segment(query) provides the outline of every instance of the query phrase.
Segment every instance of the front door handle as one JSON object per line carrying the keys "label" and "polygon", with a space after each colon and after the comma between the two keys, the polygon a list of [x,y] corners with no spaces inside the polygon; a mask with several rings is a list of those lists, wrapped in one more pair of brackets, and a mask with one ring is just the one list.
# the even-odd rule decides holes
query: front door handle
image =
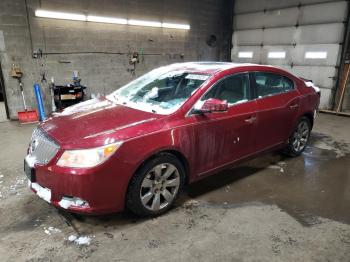
{"label": "front door handle", "polygon": [[250,117],[246,119],[245,118],[245,122],[251,124],[255,122],[256,121],[256,117],[252,116]]}
{"label": "front door handle", "polygon": [[294,109],[298,107],[300,105],[296,104],[294,104],[290,106],[290,109]]}

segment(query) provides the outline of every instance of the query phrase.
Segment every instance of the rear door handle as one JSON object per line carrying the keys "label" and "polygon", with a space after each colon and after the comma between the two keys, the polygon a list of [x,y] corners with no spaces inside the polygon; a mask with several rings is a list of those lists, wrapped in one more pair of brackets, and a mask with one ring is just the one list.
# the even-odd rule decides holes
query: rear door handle
{"label": "rear door handle", "polygon": [[245,118],[245,122],[251,124],[256,121],[256,117],[252,116],[250,117],[246,119]]}
{"label": "rear door handle", "polygon": [[290,106],[290,109],[294,109],[298,107],[300,105],[296,104],[294,104]]}

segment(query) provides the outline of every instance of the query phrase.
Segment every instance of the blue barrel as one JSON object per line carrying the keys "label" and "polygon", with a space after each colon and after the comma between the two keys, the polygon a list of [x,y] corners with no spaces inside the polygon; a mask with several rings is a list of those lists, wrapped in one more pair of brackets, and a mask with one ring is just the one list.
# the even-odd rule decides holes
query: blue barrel
{"label": "blue barrel", "polygon": [[40,120],[41,121],[45,120],[46,117],[43,103],[41,91],[40,86],[39,84],[35,83],[34,86],[34,90],[38,107],[39,116]]}

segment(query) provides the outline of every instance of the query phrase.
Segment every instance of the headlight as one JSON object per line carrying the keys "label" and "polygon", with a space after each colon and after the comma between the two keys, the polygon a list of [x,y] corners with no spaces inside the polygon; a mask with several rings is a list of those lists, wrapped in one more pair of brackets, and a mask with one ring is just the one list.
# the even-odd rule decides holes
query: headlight
{"label": "headlight", "polygon": [[121,146],[122,142],[117,142],[119,143],[115,143],[96,148],[89,149],[71,150],[66,150],[62,155],[58,161],[56,165],[63,167],[67,167],[84,168],[93,167],[104,162]]}

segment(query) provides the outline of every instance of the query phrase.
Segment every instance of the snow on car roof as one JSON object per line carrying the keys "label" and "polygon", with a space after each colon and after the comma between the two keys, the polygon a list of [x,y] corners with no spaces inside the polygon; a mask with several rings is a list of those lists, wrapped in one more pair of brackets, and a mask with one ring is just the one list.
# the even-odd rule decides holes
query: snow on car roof
{"label": "snow on car roof", "polygon": [[206,74],[211,74],[224,70],[236,67],[249,66],[260,66],[256,64],[244,63],[240,63],[220,62],[186,62],[184,63],[177,63],[169,65],[169,67],[173,68],[175,70],[184,70],[189,71]]}

